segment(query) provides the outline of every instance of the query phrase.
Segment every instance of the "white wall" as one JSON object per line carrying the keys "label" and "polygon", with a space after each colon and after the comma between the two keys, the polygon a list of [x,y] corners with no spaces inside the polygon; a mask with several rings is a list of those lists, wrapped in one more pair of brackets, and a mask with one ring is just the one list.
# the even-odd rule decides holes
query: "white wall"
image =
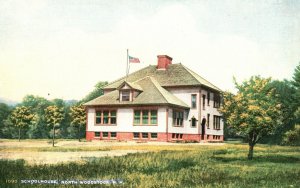
{"label": "white wall", "polygon": [[157,119],[158,125],[156,126],[139,126],[133,125],[134,111],[133,109],[129,108],[121,108],[117,109],[117,125],[111,125],[107,126],[103,125],[95,125],[95,109],[89,109],[88,118],[88,131],[105,132],[153,132],[157,133],[166,132],[166,109],[164,108],[159,108],[158,111],[158,115]]}
{"label": "white wall", "polygon": [[[220,130],[214,130],[213,127],[213,119],[214,115],[221,116],[220,111],[219,113],[218,108],[215,108],[213,107],[214,103],[214,93],[210,92],[210,101],[209,106],[207,99],[208,93],[206,90],[202,90],[201,93],[201,95],[204,95],[206,96],[205,103],[205,109],[201,108],[201,115],[203,119],[203,115],[207,120],[207,114],[210,114],[209,127],[209,129],[206,125],[206,134],[213,135],[223,135],[223,132],[224,124],[221,118],[220,126]],[[201,97],[201,106],[202,104],[202,96]],[[208,120],[205,122],[208,123]]]}
{"label": "white wall", "polygon": [[[196,100],[197,98],[197,108],[193,109],[190,109],[187,119],[184,119],[184,126],[182,127],[174,127],[172,124],[172,109],[169,110],[169,132],[180,133],[193,134],[197,134],[201,133],[201,122],[203,117],[207,118],[207,115],[209,112],[210,116],[210,125],[208,130],[206,125],[206,134],[217,135],[223,135],[223,121],[221,121],[220,126],[220,130],[213,130],[213,116],[215,115],[220,116],[218,109],[213,107],[213,94],[214,93],[210,92],[210,102],[208,107],[207,100],[207,91],[203,89],[197,88],[190,88],[182,89],[172,88],[167,90],[170,92],[180,99],[184,102],[191,107],[191,97],[192,93],[197,95]],[[192,127],[191,128],[191,123],[190,121],[193,116],[198,120],[196,128]],[[202,102],[202,97],[203,93],[206,96],[205,101],[205,109],[203,109]],[[199,120],[199,114],[201,108],[201,115]]]}
{"label": "white wall", "polygon": [[[191,107],[191,95],[196,94],[197,105],[197,109],[190,109],[187,118],[185,113],[184,118],[184,123],[183,127],[175,127],[172,125],[173,117],[171,108],[169,108],[168,123],[168,132],[171,133],[197,134],[201,133],[201,122],[204,115],[206,119],[208,112],[210,115],[210,121],[209,130],[206,125],[206,134],[215,135],[223,135],[223,121],[221,120],[220,130],[213,130],[213,116],[216,115],[221,116],[217,109],[213,107],[213,93],[211,92],[210,106],[207,105],[207,90],[202,89],[200,94],[200,88],[175,89],[171,88],[173,89],[168,89],[169,91],[184,102]],[[117,126],[109,126],[95,125],[95,109],[89,107],[88,114],[88,131],[121,132],[166,132],[166,108],[158,108],[158,126],[133,126],[133,109],[129,108],[119,108],[117,111]],[[191,127],[191,123],[189,120],[194,116],[198,120],[196,128]],[[205,104],[205,109],[203,109],[202,104],[202,94],[206,95]],[[201,107],[201,115],[199,120],[199,113]]]}
{"label": "white wall", "polygon": [[198,125],[195,127],[191,127],[191,123],[189,120],[194,116],[198,121],[199,109],[199,88],[176,89],[172,88],[167,90],[191,107],[191,96],[192,94],[196,94],[197,95],[196,99],[196,103],[197,105],[195,109],[190,109],[188,112],[188,116],[186,119],[186,113],[187,111],[184,112],[184,118],[183,127],[174,127],[173,124],[173,111],[171,108],[169,111],[169,132],[176,133],[196,134],[199,134],[199,129]]}

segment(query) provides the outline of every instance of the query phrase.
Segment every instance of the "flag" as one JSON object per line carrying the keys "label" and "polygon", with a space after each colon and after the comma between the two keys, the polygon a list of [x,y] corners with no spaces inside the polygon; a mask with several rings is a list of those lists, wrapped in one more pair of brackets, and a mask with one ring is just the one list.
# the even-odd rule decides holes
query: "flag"
{"label": "flag", "polygon": [[130,56],[128,56],[129,58],[129,62],[132,63],[140,63],[140,62],[139,58],[134,57]]}

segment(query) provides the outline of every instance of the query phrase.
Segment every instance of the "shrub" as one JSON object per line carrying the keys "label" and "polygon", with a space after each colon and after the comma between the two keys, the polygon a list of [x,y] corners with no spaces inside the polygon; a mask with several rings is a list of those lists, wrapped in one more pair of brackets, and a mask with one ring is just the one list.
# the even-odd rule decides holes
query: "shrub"
{"label": "shrub", "polygon": [[295,128],[292,130],[286,132],[284,136],[283,143],[284,145],[299,146],[300,146],[300,125],[295,125]]}

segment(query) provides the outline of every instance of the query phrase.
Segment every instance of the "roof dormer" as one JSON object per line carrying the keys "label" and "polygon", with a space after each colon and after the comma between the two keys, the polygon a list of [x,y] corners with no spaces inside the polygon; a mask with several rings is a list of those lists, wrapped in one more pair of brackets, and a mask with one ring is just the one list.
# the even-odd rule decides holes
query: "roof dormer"
{"label": "roof dormer", "polygon": [[119,90],[119,98],[120,102],[132,101],[143,91],[141,87],[139,85],[125,81],[116,89]]}

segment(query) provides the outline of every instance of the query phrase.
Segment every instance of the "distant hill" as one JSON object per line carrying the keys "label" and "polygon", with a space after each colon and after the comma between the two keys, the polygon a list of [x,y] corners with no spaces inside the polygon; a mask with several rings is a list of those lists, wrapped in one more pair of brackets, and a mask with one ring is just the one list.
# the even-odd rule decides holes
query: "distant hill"
{"label": "distant hill", "polygon": [[4,98],[0,97],[0,103],[4,103],[10,106],[14,106],[19,103],[19,102]]}
{"label": "distant hill", "polygon": [[[4,103],[10,106],[14,106],[21,102],[22,101],[15,101],[8,99],[0,97],[0,103]],[[73,100],[64,100],[64,101],[66,104],[67,105],[71,106],[77,103],[79,101],[77,100],[71,99]]]}

